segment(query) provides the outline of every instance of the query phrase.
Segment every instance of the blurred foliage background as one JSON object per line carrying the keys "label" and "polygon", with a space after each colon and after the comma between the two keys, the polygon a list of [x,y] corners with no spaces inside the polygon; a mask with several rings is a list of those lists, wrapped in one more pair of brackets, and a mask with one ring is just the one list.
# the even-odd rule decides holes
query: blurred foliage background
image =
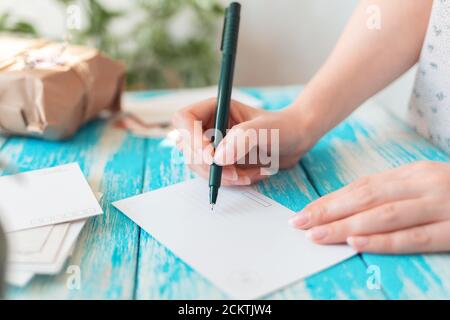
{"label": "blurred foliage background", "polygon": [[[224,9],[218,0],[128,0],[130,9],[124,10],[110,9],[99,0],[54,0],[56,5],[61,6],[61,14],[66,15],[70,6],[77,5],[82,15],[82,28],[78,29],[67,30],[70,42],[95,47],[116,59],[123,60],[127,66],[127,89],[136,89],[194,87],[210,85],[216,81],[218,69],[217,27],[221,25]],[[33,36],[41,36],[40,32],[32,23],[15,19],[8,13],[1,13],[0,18],[0,32],[27,34]],[[183,37],[179,37],[173,30],[173,23],[181,15],[189,16],[189,28],[183,28]],[[113,26],[119,19],[128,19],[131,26],[127,32],[115,32]]]}

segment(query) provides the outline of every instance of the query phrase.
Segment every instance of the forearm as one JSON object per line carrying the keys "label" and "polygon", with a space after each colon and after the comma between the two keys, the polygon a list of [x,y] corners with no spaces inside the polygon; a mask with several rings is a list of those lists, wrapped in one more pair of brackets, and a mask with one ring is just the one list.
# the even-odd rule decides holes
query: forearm
{"label": "forearm", "polygon": [[[335,48],[323,66],[310,82],[288,112],[294,112],[299,115],[305,125],[312,140],[316,140],[340,122],[362,103],[405,72],[417,62],[427,27],[432,4],[432,0],[363,0],[356,9],[352,16]],[[366,24],[370,16],[366,11],[370,5],[376,5],[380,8],[381,18],[381,29],[371,30]]]}

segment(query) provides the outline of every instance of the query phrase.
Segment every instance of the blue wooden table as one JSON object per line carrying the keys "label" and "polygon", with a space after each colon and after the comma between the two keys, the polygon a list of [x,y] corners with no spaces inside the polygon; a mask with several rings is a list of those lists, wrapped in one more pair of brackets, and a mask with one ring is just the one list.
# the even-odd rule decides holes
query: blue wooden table
{"label": "blue wooden table", "polygon": [[[58,276],[37,276],[24,288],[8,287],[7,299],[168,299],[227,298],[225,295],[112,206],[111,202],[188,179],[193,175],[180,161],[171,161],[180,156],[174,147],[165,139],[151,139],[134,136],[104,120],[97,120],[87,125],[71,140],[64,142],[51,142],[17,137],[0,140],[0,156],[5,163],[12,164],[21,171],[53,166],[70,162],[78,162],[94,190],[104,193],[103,202],[104,215],[90,219],[79,237],[76,247],[66,266],[75,265],[81,268],[81,288],[77,290],[66,286],[69,275],[65,268]],[[346,185],[357,177],[418,160],[427,159],[448,161],[449,157],[431,145],[383,109],[369,102],[321,140],[296,167],[278,174],[258,184],[258,190],[293,210],[299,210],[312,200]],[[365,299],[450,298],[450,258],[449,254],[396,256],[361,254],[266,297],[270,299]],[[267,109],[279,109],[289,104],[299,92],[299,87],[274,89],[244,89],[249,93],[262,100]],[[381,287],[377,289],[367,285],[374,267],[380,271]],[[155,93],[143,94],[149,98]]]}

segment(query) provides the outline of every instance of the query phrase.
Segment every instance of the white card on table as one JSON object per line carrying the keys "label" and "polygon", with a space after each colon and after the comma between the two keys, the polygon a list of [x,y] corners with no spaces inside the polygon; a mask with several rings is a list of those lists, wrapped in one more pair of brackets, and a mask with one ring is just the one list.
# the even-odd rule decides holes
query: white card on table
{"label": "white card on table", "polygon": [[25,263],[9,262],[8,265],[9,270],[20,272],[25,272],[41,274],[56,274],[60,272],[63,267],[66,260],[72,253],[75,243],[82,229],[85,224],[86,220],[82,220],[78,221],[69,223],[69,227],[59,250],[53,261],[49,262],[29,263]]}
{"label": "white card on table", "polygon": [[[69,227],[70,223],[63,223],[61,224],[51,225],[7,233],[7,237],[9,248],[8,262],[22,262],[26,263],[39,262],[43,263],[53,261],[62,242]],[[103,194],[99,192],[95,192],[96,198],[100,203]]]}
{"label": "white card on table", "polygon": [[112,203],[121,211],[187,263],[233,298],[248,299],[260,297],[348,258],[356,253],[348,246],[321,246],[312,243],[305,237],[305,233],[290,226],[288,220],[293,212],[250,188],[221,188],[216,206],[212,213],[208,199],[208,183],[199,179],[195,179]]}
{"label": "white card on table", "polygon": [[7,235],[9,247],[9,252],[13,251],[17,253],[23,254],[39,252],[41,251],[50,235],[54,226],[55,225],[50,225],[24,230],[9,232]]}
{"label": "white card on table", "polygon": [[101,214],[102,210],[77,163],[73,163],[55,167],[0,177],[0,216],[6,232],[22,230],[47,225],[82,219],[91,216]]}
{"label": "white card on table", "polygon": [[[55,259],[62,245],[63,241],[70,226],[70,223],[59,223],[61,224],[54,225],[49,234],[47,239],[42,247],[39,251],[33,252],[21,252],[16,249],[16,244],[12,242],[8,234],[8,240],[10,244],[11,249],[8,255],[8,262],[29,263],[52,263]],[[29,230],[19,231],[20,232],[24,232],[34,230],[29,228]],[[20,244],[20,239],[15,239],[15,241],[19,241]]]}
{"label": "white card on table", "polygon": [[34,274],[35,273],[23,271],[9,271],[9,269],[6,273],[5,280],[8,284],[19,287],[23,287],[33,278]]}

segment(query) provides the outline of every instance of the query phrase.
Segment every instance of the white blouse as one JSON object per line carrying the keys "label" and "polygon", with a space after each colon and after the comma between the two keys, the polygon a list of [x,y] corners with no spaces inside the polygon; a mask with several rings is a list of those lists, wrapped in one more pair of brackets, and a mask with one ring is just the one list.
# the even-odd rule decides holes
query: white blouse
{"label": "white blouse", "polygon": [[409,106],[409,118],[412,125],[420,134],[445,151],[450,154],[450,0],[434,0],[432,11],[426,36],[424,42],[421,54],[414,86]]}

